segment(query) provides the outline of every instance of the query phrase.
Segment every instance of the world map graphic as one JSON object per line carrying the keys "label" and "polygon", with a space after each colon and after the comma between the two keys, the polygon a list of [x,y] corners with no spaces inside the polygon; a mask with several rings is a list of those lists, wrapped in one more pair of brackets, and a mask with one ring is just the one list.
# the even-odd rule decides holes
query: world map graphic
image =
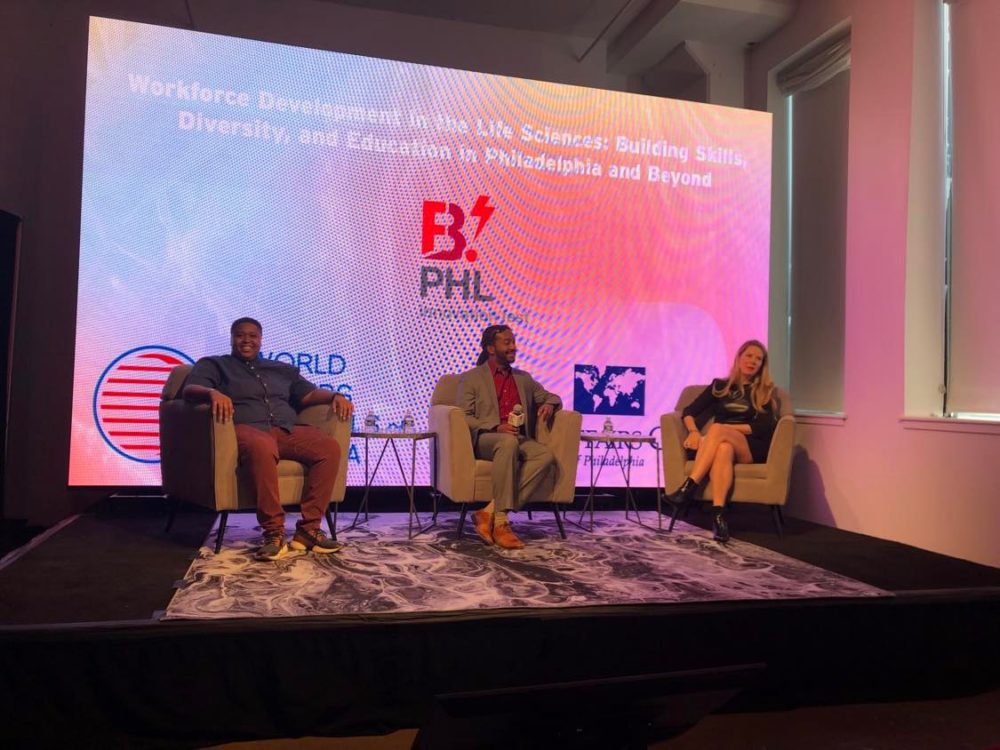
{"label": "world map graphic", "polygon": [[646,371],[645,367],[583,364],[576,364],[574,375],[574,409],[582,414],[643,416],[645,412],[645,397]]}

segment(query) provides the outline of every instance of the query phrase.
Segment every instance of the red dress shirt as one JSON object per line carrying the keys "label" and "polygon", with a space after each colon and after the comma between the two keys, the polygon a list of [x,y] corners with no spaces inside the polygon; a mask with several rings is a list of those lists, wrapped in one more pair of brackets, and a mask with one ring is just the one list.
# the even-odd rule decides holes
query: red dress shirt
{"label": "red dress shirt", "polygon": [[488,364],[493,376],[499,407],[499,417],[501,422],[506,422],[510,413],[514,406],[521,403],[516,383],[509,367],[502,371],[494,361],[490,360]]}

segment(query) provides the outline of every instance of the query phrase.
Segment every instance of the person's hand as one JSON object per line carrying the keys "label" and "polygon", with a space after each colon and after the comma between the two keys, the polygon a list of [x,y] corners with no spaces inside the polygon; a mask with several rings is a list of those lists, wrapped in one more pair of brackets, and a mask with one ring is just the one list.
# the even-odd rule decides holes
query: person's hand
{"label": "person's hand", "polygon": [[346,421],[350,419],[354,409],[353,402],[342,394],[334,394],[331,406],[337,417],[344,421]]}
{"label": "person's hand", "polygon": [[690,431],[683,442],[683,447],[692,450],[697,450],[700,444],[701,438],[700,432],[696,431]]}
{"label": "person's hand", "polygon": [[228,422],[233,418],[234,408],[231,398],[216,390],[212,389],[209,393],[211,404],[211,411],[216,422],[224,423]]}
{"label": "person's hand", "polygon": [[555,409],[552,404],[543,404],[538,408],[537,417],[538,421],[545,421],[550,427],[554,417]]}
{"label": "person's hand", "polygon": [[514,435],[518,435],[520,430],[507,422],[501,422],[496,429],[496,432]]}

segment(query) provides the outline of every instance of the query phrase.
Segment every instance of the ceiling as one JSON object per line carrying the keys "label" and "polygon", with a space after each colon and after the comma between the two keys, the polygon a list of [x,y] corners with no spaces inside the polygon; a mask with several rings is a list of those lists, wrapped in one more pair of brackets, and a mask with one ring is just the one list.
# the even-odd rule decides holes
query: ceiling
{"label": "ceiling", "polygon": [[[626,0],[504,0],[498,2],[479,0],[331,0],[344,5],[496,26],[506,28],[570,36],[597,36],[622,7],[629,4]],[[633,0],[632,5],[640,7],[649,4],[649,0]]]}
{"label": "ceiling", "polygon": [[764,39],[789,20],[794,13],[798,0],[499,0],[327,0],[350,6],[588,39],[607,42],[609,71],[637,75],[664,61],[673,49],[685,41],[692,40],[741,48]]}

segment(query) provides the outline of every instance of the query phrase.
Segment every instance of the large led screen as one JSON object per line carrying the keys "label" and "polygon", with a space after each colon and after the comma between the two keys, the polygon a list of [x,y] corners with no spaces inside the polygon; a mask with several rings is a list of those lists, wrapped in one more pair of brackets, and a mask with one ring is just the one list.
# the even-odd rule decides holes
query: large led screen
{"label": "large led screen", "polygon": [[[736,346],[747,338],[765,338],[767,323],[771,120],[765,113],[313,50],[95,17],[90,25],[70,485],[135,486],[159,484],[157,402],[166,374],[173,365],[229,351],[229,324],[247,314],[264,323],[262,355],[296,365],[314,384],[346,393],[356,404],[357,427],[370,409],[383,429],[395,429],[408,409],[421,429],[437,377],[474,366],[483,327],[505,321],[518,335],[518,364],[583,415],[584,430],[598,432],[608,417],[619,432],[658,436],[659,416],[672,409],[681,387],[727,373]],[[632,483],[652,487],[657,477],[653,449],[643,444],[632,453]],[[596,451],[602,486],[622,485],[622,467]],[[363,484],[362,451],[356,439],[350,454],[349,484]],[[429,481],[428,450],[420,447],[417,481]],[[578,482],[590,479],[590,453],[582,449]],[[383,471],[378,483],[401,484],[397,471]]]}

